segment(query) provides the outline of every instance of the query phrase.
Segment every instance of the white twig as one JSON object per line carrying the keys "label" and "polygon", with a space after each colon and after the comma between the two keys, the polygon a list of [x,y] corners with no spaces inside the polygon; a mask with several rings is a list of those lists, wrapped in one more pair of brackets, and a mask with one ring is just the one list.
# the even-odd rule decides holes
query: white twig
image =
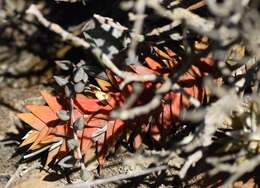
{"label": "white twig", "polygon": [[132,108],[127,110],[123,110],[113,111],[111,114],[112,117],[119,118],[123,120],[132,119],[137,116],[138,116],[149,113],[150,112],[158,107],[161,103],[161,97],[160,95],[156,95],[150,102],[144,105],[137,107]]}
{"label": "white twig", "polygon": [[180,178],[184,178],[188,170],[191,166],[193,166],[202,158],[203,154],[201,150],[200,150],[198,151],[197,151],[188,157],[188,160],[187,160],[182,168],[179,173]]}
{"label": "white twig", "polygon": [[47,28],[48,28],[52,31],[59,34],[62,38],[64,41],[68,41],[72,42],[75,46],[82,46],[87,49],[91,47],[90,46],[87,42],[80,38],[79,38],[63,29],[62,27],[57,24],[55,24],[47,20],[38,9],[36,6],[37,5],[32,4],[27,10],[26,13],[29,14],[36,16],[36,17],[40,22],[41,24]]}
{"label": "white twig", "polygon": [[122,71],[116,67],[114,63],[109,59],[107,55],[104,54],[100,48],[94,47],[96,48],[91,48],[90,44],[84,40],[70,33],[65,30],[60,26],[47,20],[41,13],[33,3],[27,10],[27,14],[31,14],[35,16],[38,20],[41,23],[52,31],[60,35],[64,41],[69,41],[76,46],[80,46],[86,49],[90,49],[93,54],[99,61],[102,64],[107,68],[109,69],[118,76],[124,79],[126,81],[121,84],[121,87],[124,87],[124,84],[131,82],[138,81],[142,82],[145,81],[155,81],[157,77],[153,74],[138,75],[133,73]]}
{"label": "white twig", "polygon": [[[136,54],[136,48],[138,44],[138,42],[137,38],[132,38],[132,39],[129,50],[128,51],[128,56],[130,63],[134,63],[135,62]],[[143,25],[144,17],[137,17],[139,18],[135,20],[134,25],[134,32],[138,35],[142,33],[142,29]],[[138,15],[142,15],[144,13],[146,4],[145,1],[146,0],[138,0],[135,5],[135,8]]]}
{"label": "white twig", "polygon": [[137,177],[147,175],[156,172],[168,169],[168,166],[163,165],[165,166],[160,166],[152,168],[149,168],[141,171],[130,173],[132,174],[126,175],[128,174],[123,174],[115,176],[108,177],[91,181],[83,183],[81,183],[73,185],[69,185],[62,188],[77,188],[90,187],[94,187],[98,185],[105,184],[117,181],[125,180],[131,178],[135,178]]}
{"label": "white twig", "polygon": [[9,188],[12,184],[13,183],[19,179],[20,177],[34,169],[39,168],[43,165],[40,164],[40,162],[38,162],[34,164],[30,167],[27,167],[26,164],[23,164],[19,165],[15,172],[12,176],[8,181],[4,188]]}
{"label": "white twig", "polygon": [[159,4],[159,2],[150,0],[146,0],[147,5],[156,10],[158,14],[159,14],[172,20],[175,22],[177,22],[176,25],[182,23],[177,21],[185,21],[188,27],[202,34],[206,34],[214,29],[215,25],[215,23],[214,22],[203,18],[193,13],[186,9],[182,8],[177,8],[172,11],[170,11],[166,9]]}
{"label": "white twig", "polygon": [[[145,35],[150,36],[155,35],[159,36],[161,33],[169,31],[174,28],[180,25],[181,23],[181,21],[179,20],[174,20],[172,23],[165,25],[164,26],[153,29],[153,30]],[[192,5],[187,8],[186,9],[190,11],[192,11],[202,7],[206,5],[206,4],[204,0],[203,0],[201,1],[200,1]]]}
{"label": "white twig", "polygon": [[254,170],[260,163],[260,156],[258,155],[237,165],[231,165],[226,163],[222,163],[221,160],[215,159],[208,159],[207,162],[212,164],[215,167],[213,171],[211,171],[211,174],[215,174],[221,172],[228,172],[232,175],[224,182],[223,187],[231,187],[234,182],[235,181],[243,175]]}

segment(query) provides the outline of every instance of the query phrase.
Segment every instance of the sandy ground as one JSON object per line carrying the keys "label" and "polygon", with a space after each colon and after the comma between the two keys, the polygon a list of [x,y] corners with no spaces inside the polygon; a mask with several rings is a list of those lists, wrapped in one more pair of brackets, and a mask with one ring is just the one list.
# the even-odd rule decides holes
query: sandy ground
{"label": "sandy ground", "polygon": [[19,122],[16,117],[16,113],[24,111],[24,104],[32,102],[37,103],[41,101],[39,90],[43,89],[43,86],[33,86],[35,87],[21,89],[9,88],[1,89],[0,94],[0,141],[1,139],[0,148],[0,188],[5,187],[8,182],[9,186],[8,187],[26,188],[35,187],[36,184],[38,188],[43,187],[55,187],[64,184],[58,181],[53,182],[43,180],[48,173],[36,168],[36,161],[28,164],[21,163],[21,155],[16,153],[16,149],[20,139],[25,134],[27,130],[20,126]]}

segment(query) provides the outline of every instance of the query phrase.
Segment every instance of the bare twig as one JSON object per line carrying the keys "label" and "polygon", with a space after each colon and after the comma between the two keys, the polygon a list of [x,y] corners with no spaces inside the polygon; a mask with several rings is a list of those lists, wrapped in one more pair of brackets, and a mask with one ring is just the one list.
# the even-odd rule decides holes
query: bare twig
{"label": "bare twig", "polygon": [[87,49],[91,47],[90,46],[87,42],[80,38],[79,38],[68,32],[58,25],[51,22],[44,18],[41,12],[37,9],[36,5],[32,4],[27,10],[26,13],[29,14],[36,16],[38,20],[39,20],[41,24],[47,28],[48,28],[52,31],[59,34],[62,38],[64,41],[68,41],[72,42],[75,46],[82,46]]}
{"label": "bare twig", "polygon": [[[126,83],[137,81],[143,82],[146,81],[153,81],[157,80],[156,75],[152,74],[139,75],[119,70],[114,64],[108,57],[108,56],[103,53],[101,49],[96,47],[97,48],[92,48],[91,51],[95,57],[99,60],[99,62],[109,69],[118,76],[124,79],[126,81],[121,84],[121,87],[124,87]],[[82,39],[68,32],[58,25],[49,21],[45,18],[43,16],[36,6],[32,4],[29,8],[28,7],[27,13],[36,16],[36,17],[44,26],[48,28],[52,31],[60,35],[64,41],[70,41],[76,46],[80,46],[85,48],[86,49],[90,49],[91,45]]]}
{"label": "bare twig", "polygon": [[260,156],[258,155],[248,160],[247,160],[241,163],[242,164],[233,165],[225,163],[220,162],[218,159],[208,159],[207,162],[213,165],[214,165],[215,169],[211,172],[211,174],[213,173],[215,174],[219,172],[229,172],[231,175],[225,182],[223,186],[224,187],[232,187],[233,182],[235,181],[243,175],[254,170],[260,163]]}
{"label": "bare twig", "polygon": [[13,183],[18,180],[24,175],[34,169],[40,168],[42,165],[41,166],[40,162],[37,162],[34,164],[30,167],[29,167],[25,164],[23,164],[19,165],[15,172],[12,176],[8,181],[6,185],[5,184],[5,188],[9,188],[12,184]]}
{"label": "bare twig", "polygon": [[[129,109],[122,109],[116,110],[111,113],[111,116],[115,118],[119,118],[124,120],[129,119],[133,119],[133,118],[141,115],[146,114],[154,110],[161,105],[163,94],[164,94],[172,90],[179,90],[190,102],[190,103],[196,107],[198,107],[201,105],[199,101],[190,95],[182,88],[181,88],[177,82],[177,78],[173,83],[172,79],[168,78],[163,82],[163,83],[159,89],[155,92],[155,96],[152,98],[150,102],[144,105],[136,107]],[[176,77],[177,77],[181,74],[179,73],[178,72]]]}
{"label": "bare twig", "polygon": [[188,170],[191,166],[193,166],[202,158],[203,154],[201,150],[200,150],[198,151],[197,151],[188,157],[188,159],[183,166],[179,173],[179,176],[182,178],[184,178]]}
{"label": "bare twig", "polygon": [[[137,63],[135,62],[136,56],[136,48],[138,44],[138,42],[137,38],[132,38],[132,40],[130,44],[130,49],[129,47],[128,54],[129,62],[132,63]],[[142,15],[144,13],[146,4],[145,1],[146,0],[138,0],[136,4],[135,3],[135,8],[138,15]],[[135,20],[134,25],[134,33],[135,31],[137,35],[141,34],[143,25],[143,21],[144,19],[143,17],[139,17],[141,18]]]}
{"label": "bare twig", "polygon": [[150,112],[158,107],[161,103],[161,95],[156,95],[150,102],[146,104],[139,107],[135,107],[128,110],[123,110],[113,111],[111,114],[112,117],[119,118],[123,120],[132,119],[137,116],[138,116],[149,113]]}
{"label": "bare twig", "polygon": [[[181,22],[178,20],[174,20],[172,23],[165,25],[164,26],[153,29],[153,30],[145,35],[150,36],[156,35],[159,36],[160,34],[171,30],[179,26],[180,26]],[[186,9],[190,11],[191,11],[204,7],[206,4],[204,0],[200,1],[192,5],[187,8]]]}
{"label": "bare twig", "polygon": [[99,185],[105,184],[117,181],[125,180],[127,179],[134,178],[150,174],[156,172],[160,171],[165,170],[169,167],[164,165],[162,166],[161,166],[150,168],[141,171],[130,173],[132,174],[126,175],[122,174],[120,175],[108,177],[91,181],[83,183],[72,185],[65,186],[64,188],[78,188],[89,187],[93,187]]}
{"label": "bare twig", "polygon": [[129,97],[125,103],[125,105],[121,108],[123,109],[127,109],[131,107],[136,102],[138,98],[141,94],[143,90],[143,86],[139,83],[134,83],[133,86],[133,92]]}
{"label": "bare twig", "polygon": [[[182,8],[177,8],[172,11],[167,10],[163,7],[156,1],[151,1],[147,0],[147,5],[154,9],[161,15],[170,19],[174,21],[185,21],[185,22],[189,28],[194,30],[199,33],[204,34],[206,34],[214,29],[215,25],[215,23],[214,22],[203,18],[193,13],[186,9]],[[180,24],[182,22],[177,22],[176,25]]]}

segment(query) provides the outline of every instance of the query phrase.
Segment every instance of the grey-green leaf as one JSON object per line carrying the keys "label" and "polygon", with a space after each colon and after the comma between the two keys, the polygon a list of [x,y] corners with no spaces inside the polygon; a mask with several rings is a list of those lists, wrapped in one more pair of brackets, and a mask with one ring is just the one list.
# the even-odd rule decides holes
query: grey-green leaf
{"label": "grey-green leaf", "polygon": [[70,151],[76,149],[78,146],[79,148],[79,143],[74,139],[70,139],[66,142],[68,143],[68,147]]}
{"label": "grey-green leaf", "polygon": [[70,116],[68,112],[64,110],[61,110],[57,112],[57,115],[60,120],[64,121],[68,121],[70,118]]}
{"label": "grey-green leaf", "polygon": [[68,82],[68,80],[57,76],[54,76],[55,81],[56,81],[59,86],[63,86],[67,84]]}
{"label": "grey-green leaf", "polygon": [[84,88],[85,88],[85,84],[81,82],[79,82],[74,85],[74,90],[76,93],[80,93],[83,92]]}
{"label": "grey-green leaf", "polygon": [[83,73],[85,73],[82,79],[85,84],[88,80],[88,78],[89,78],[87,73],[85,72]]}
{"label": "grey-green leaf", "polygon": [[69,70],[71,66],[72,63],[70,61],[64,60],[62,61],[55,61],[55,62],[60,69],[65,70]]}
{"label": "grey-green leaf", "polygon": [[83,60],[81,60],[76,64],[76,68],[77,66],[78,68],[83,66],[87,63]]}
{"label": "grey-green leaf", "polygon": [[70,155],[69,155],[65,157],[58,162],[59,165],[64,168],[72,168],[74,166],[73,157]]}
{"label": "grey-green leaf", "polygon": [[64,90],[66,97],[71,97],[72,96],[74,91],[72,87],[70,86],[72,85],[65,85]]}
{"label": "grey-green leaf", "polygon": [[74,121],[74,126],[76,130],[82,130],[83,129],[85,125],[84,118],[82,115],[81,117],[77,118],[75,122]]}
{"label": "grey-green leaf", "polygon": [[82,80],[83,80],[84,77],[86,73],[85,73],[83,68],[79,68],[76,72],[74,76],[74,82],[77,83]]}

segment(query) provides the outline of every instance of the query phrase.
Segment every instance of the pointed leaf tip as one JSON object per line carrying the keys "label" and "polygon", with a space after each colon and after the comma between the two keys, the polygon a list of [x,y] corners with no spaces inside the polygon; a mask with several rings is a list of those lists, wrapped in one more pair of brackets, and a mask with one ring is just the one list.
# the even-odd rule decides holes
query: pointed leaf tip
{"label": "pointed leaf tip", "polygon": [[79,94],[77,95],[76,96],[75,102],[81,107],[83,111],[88,112],[96,112],[102,108],[103,106],[101,105],[99,100],[98,99],[94,99],[88,98],[86,96]]}
{"label": "pointed leaf tip", "polygon": [[38,118],[31,113],[20,113],[16,115],[18,116],[17,117],[23,121],[28,124],[33,128],[39,131],[43,129],[46,125]]}
{"label": "pointed leaf tip", "polygon": [[52,121],[57,120],[57,117],[50,107],[46,106],[36,105],[26,105],[26,108],[29,110],[43,122],[46,123],[48,123]]}
{"label": "pointed leaf tip", "polygon": [[41,91],[41,94],[44,99],[48,105],[55,113],[60,110],[62,109],[62,105],[58,102],[57,97],[54,96],[49,93],[50,92],[45,91]]}

